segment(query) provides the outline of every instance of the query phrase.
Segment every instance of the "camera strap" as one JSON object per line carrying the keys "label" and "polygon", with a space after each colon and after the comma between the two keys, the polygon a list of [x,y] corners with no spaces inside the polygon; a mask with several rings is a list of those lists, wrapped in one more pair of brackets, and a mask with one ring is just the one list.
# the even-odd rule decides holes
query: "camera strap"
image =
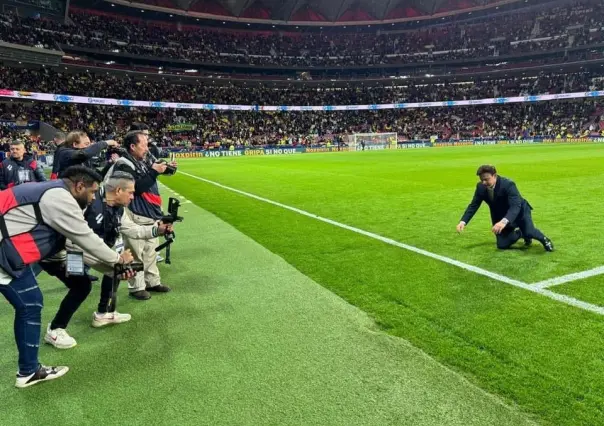
{"label": "camera strap", "polygon": [[115,244],[113,248],[114,251],[121,255],[124,252],[125,246],[122,236],[120,234],[117,239]]}

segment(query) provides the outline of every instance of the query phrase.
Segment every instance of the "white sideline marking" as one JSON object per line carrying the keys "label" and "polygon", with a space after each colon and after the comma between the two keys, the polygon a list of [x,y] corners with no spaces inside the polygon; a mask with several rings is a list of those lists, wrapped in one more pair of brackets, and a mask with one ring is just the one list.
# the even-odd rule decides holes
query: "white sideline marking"
{"label": "white sideline marking", "polygon": [[588,270],[570,274],[549,279],[532,284],[532,286],[538,288],[543,289],[583,279],[604,274],[604,266],[600,266],[595,268]]}
{"label": "white sideline marking", "polygon": [[443,256],[409,245],[357,228],[293,207],[262,197],[243,191],[188,173],[180,171],[179,173],[207,183],[260,201],[265,202],[326,223],[378,240],[390,245],[394,246],[431,258],[492,279],[498,281],[544,296],[562,303],[602,315],[604,315],[604,307],[592,304],[561,294],[520,281],[471,265]]}

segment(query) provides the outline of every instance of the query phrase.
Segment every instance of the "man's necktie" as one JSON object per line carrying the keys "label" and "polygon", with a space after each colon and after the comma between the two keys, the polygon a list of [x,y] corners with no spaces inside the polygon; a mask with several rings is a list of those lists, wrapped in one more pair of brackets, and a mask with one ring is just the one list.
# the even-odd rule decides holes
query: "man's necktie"
{"label": "man's necktie", "polygon": [[489,200],[492,201],[494,200],[494,188],[487,188]]}

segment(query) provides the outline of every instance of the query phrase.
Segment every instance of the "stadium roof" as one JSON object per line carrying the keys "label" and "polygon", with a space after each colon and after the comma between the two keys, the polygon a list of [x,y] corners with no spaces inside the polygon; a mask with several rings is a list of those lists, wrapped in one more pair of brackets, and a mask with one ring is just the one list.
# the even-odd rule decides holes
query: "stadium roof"
{"label": "stadium roof", "polygon": [[490,5],[514,3],[521,0],[365,0],[140,0],[132,1],[116,0],[115,3],[145,4],[154,7],[167,8],[218,16],[265,20],[307,22],[359,22],[406,19],[433,15],[471,9],[480,9]]}

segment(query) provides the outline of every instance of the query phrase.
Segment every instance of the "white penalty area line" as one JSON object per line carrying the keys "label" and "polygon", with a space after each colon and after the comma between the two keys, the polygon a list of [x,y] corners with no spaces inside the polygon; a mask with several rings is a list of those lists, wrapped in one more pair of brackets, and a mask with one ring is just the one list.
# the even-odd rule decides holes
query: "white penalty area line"
{"label": "white penalty area line", "polygon": [[533,287],[543,289],[563,284],[596,276],[604,274],[604,266],[601,266],[588,270],[549,279],[532,284]]}
{"label": "white penalty area line", "polygon": [[600,315],[604,315],[604,307],[592,304],[564,295],[520,281],[468,264],[443,256],[406,244],[357,228],[290,206],[234,188],[185,172],[179,171],[180,174],[190,177],[229,191],[291,211],[310,218],[362,235],[378,240],[387,244],[401,248],[460,268],[521,289],[536,293],[565,304],[584,310],[596,313]]}

